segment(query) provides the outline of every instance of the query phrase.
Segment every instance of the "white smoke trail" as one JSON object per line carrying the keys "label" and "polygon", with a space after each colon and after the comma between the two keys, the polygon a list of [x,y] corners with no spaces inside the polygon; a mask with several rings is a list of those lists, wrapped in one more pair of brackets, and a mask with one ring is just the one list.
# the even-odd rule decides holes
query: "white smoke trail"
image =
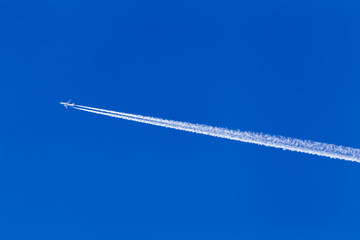
{"label": "white smoke trail", "polygon": [[[127,117],[136,118],[140,118],[144,120],[154,121],[158,121],[160,119],[158,118],[157,118],[145,116],[138,115],[126,113],[113,111],[101,109],[90,107],[79,105],[75,105],[76,107],[88,109],[96,111],[104,112],[112,114],[122,115]],[[170,124],[170,120],[166,120],[162,119],[161,120]]]}
{"label": "white smoke trail", "polygon": [[280,136],[274,136],[266,134],[243,131],[235,131],[222,128],[184,122],[163,119],[119,112],[112,111],[101,109],[88,107],[75,104],[74,109],[85,111],[108,116],[144,123],[159,126],[207,135],[250,143],[278,148],[305,153],[351,161],[360,162],[360,149],[346,147],[323,143],[284,137]]}

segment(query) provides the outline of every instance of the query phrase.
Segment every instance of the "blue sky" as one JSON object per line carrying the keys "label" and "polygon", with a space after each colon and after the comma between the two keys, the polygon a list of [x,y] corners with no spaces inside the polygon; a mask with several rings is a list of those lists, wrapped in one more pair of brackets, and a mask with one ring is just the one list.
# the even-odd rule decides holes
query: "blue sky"
{"label": "blue sky", "polygon": [[22,1],[0,1],[0,95],[2,115],[0,121],[0,239],[360,239],[358,227],[360,221],[359,164],[187,133],[63,108],[58,102],[72,98],[78,104],[157,117],[313,140],[359,148],[359,66],[360,60],[359,1],[184,1]]}

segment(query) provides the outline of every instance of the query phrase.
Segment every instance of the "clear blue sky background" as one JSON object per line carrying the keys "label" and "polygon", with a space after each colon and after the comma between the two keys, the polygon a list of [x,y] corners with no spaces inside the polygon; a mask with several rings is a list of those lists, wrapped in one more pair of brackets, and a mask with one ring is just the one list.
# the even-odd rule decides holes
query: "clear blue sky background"
{"label": "clear blue sky background", "polygon": [[359,0],[333,1],[306,0],[296,1],[278,0],[226,1],[2,1],[0,5],[0,100],[1,104],[0,135],[0,239],[278,239],[360,239],[360,164],[275,149],[151,126],[63,108],[58,102],[71,99],[79,104],[164,118],[301,138],[359,148],[360,31],[360,4]]}

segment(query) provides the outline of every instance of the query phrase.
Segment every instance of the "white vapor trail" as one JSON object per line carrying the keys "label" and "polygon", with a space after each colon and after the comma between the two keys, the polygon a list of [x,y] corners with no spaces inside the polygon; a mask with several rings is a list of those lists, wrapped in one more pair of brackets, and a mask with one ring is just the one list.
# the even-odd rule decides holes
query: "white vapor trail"
{"label": "white vapor trail", "polygon": [[275,136],[261,133],[257,133],[245,131],[236,131],[223,128],[215,127],[204,125],[163,119],[119,112],[84,106],[76,105],[72,108],[79,110],[104,115],[143,123],[190,132],[239,141],[251,143],[293,151],[311,154],[333,158],[357,162],[360,162],[360,149],[353,148],[324,143],[285,137],[281,136]]}

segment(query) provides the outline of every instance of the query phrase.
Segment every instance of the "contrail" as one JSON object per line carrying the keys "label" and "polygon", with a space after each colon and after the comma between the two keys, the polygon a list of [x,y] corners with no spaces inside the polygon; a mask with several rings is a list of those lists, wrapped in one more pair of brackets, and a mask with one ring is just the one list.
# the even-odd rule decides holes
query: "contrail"
{"label": "contrail", "polygon": [[323,143],[280,136],[275,136],[261,133],[257,133],[245,131],[236,131],[223,128],[215,127],[199,124],[170,120],[139,115],[106,110],[79,105],[76,105],[72,108],[79,110],[104,115],[153,125],[180,130],[217,137],[244,142],[253,143],[261,145],[299,152],[339,159],[357,162],[360,162],[360,149],[358,149],[330,144]]}

